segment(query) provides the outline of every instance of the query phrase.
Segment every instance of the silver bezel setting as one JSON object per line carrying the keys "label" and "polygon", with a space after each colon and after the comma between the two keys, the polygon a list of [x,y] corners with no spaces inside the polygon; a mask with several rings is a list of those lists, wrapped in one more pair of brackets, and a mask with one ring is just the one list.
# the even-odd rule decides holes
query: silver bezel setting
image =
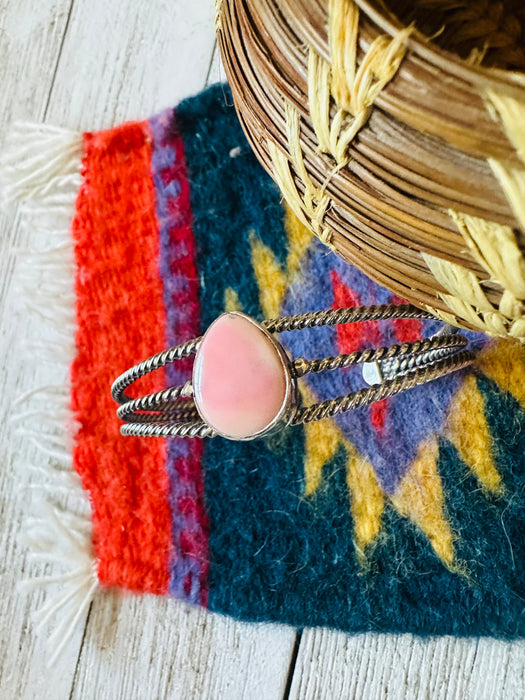
{"label": "silver bezel setting", "polygon": [[[285,396],[280,409],[270,423],[256,433],[240,438],[219,432],[206,422],[191,398],[193,394],[192,381],[134,398],[126,390],[138,379],[162,367],[196,354],[204,337],[194,338],[152,355],[124,372],[112,383],[111,394],[118,405],[117,416],[125,422],[120,429],[122,435],[165,438],[204,438],[219,435],[232,440],[248,440],[269,435],[290,424],[300,425],[329,418],[397,394],[469,366],[474,360],[474,353],[468,349],[468,339],[450,326],[434,336],[409,343],[371,348],[331,357],[307,359],[302,357],[292,360],[273,334],[310,328],[359,322],[404,318],[433,318],[431,314],[409,305],[389,304],[369,307],[348,307],[308,312],[265,320],[260,324],[240,312],[229,312],[246,318],[264,334],[278,354],[285,377]],[[297,380],[307,374],[336,370],[371,362],[376,363],[383,375],[381,382],[334,398],[302,406],[297,389]]]}
{"label": "silver bezel setting", "polygon": [[[217,435],[230,440],[241,441],[247,441],[267,436],[276,432],[289,425],[295,413],[297,393],[296,381],[293,375],[292,364],[285,350],[278,340],[259,323],[249,316],[241,312],[235,311],[221,314],[207,329],[200,342],[196,354],[192,374],[193,395],[196,409],[203,421],[209,425]],[[207,335],[216,323],[225,316],[238,316],[248,321],[258,329],[271,343],[276,351],[281,363],[285,378],[285,395],[278,413],[270,423],[256,433],[243,437],[229,435],[219,430],[206,419],[200,409],[199,404],[202,400],[197,389],[201,383],[195,379],[199,366],[199,356],[204,341]]]}

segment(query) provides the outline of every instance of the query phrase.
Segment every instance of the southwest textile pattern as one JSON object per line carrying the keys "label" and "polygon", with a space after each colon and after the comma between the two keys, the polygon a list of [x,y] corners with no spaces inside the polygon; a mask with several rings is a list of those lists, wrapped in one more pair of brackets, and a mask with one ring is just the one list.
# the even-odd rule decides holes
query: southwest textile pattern
{"label": "southwest textile pattern", "polygon": [[[162,349],[199,335],[224,310],[240,309],[258,319],[316,309],[402,301],[323,247],[282,205],[280,194],[251,153],[235,114],[228,88],[219,85],[148,120],[85,136],[82,185],[72,230],[76,250],[77,356],[72,369],[72,402],[79,425],[73,460],[92,502],[95,550],[100,583],[142,592],[166,594],[246,620],[278,621],[298,626],[323,625],[350,631],[408,631],[421,634],[520,636],[525,635],[525,350],[520,344],[466,332],[477,358],[473,368],[347,414],[249,442],[122,438],[109,395],[110,381],[129,366]],[[399,320],[365,323],[281,334],[281,341],[294,356],[320,357],[429,336],[440,328],[438,321]],[[330,398],[364,386],[360,369],[309,376],[300,388],[304,401]],[[191,362],[185,360],[144,381],[140,388],[149,391],[190,378]]]}

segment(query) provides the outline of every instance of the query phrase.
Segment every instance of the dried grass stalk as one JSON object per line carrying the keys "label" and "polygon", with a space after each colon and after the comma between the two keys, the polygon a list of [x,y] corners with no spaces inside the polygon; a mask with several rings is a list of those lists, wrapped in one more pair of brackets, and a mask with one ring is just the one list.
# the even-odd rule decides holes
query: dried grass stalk
{"label": "dried grass stalk", "polygon": [[433,311],[450,322],[496,334],[525,338],[525,78],[525,4],[520,0],[493,2],[484,0],[223,0],[217,4],[217,30],[225,67],[243,127],[261,163],[277,182],[293,210],[322,240],[371,277],[413,303]]}

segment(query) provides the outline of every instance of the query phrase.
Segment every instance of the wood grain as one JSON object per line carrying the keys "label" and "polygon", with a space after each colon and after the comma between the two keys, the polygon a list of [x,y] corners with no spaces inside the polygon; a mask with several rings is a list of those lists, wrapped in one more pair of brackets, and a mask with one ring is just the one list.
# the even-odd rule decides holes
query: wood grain
{"label": "wood grain", "polygon": [[450,637],[427,639],[407,634],[399,635],[366,633],[354,636],[322,630],[309,630],[303,633],[289,699],[298,700],[345,698],[389,699],[416,698],[438,700],[493,700],[510,698],[517,700],[524,697],[525,683],[525,642],[512,643],[489,639],[461,639]]}
{"label": "wood grain", "polygon": [[[165,599],[124,596],[109,591],[97,596],[86,619],[53,669],[47,669],[45,640],[35,638],[29,616],[41,604],[43,593],[28,598],[18,592],[18,582],[30,573],[50,572],[48,565],[30,566],[17,537],[30,510],[25,464],[46,465],[46,460],[29,444],[17,436],[9,419],[14,398],[40,384],[65,381],[58,368],[21,352],[22,341],[31,335],[50,337],[44,325],[20,310],[18,289],[13,282],[14,250],[29,246],[29,236],[20,229],[16,212],[0,217],[0,458],[0,700],[179,698],[275,699],[284,697],[296,634],[287,627],[246,625]],[[70,128],[93,129],[147,116],[224,77],[214,43],[212,2],[208,0],[135,0],[125,3],[109,3],[103,0],[0,0],[0,75],[3,95],[0,104],[0,142],[11,119],[43,120]],[[490,640],[458,640],[451,638],[427,641],[409,636],[361,635],[353,637],[321,629],[303,632],[290,690],[291,698],[505,698],[511,700],[525,698],[525,654],[523,644],[507,644]]]}
{"label": "wood grain", "polygon": [[[21,351],[21,341],[28,336],[33,325],[19,308],[17,291],[13,288],[14,249],[27,246],[27,237],[21,233],[16,212],[0,215],[0,390],[3,398],[0,408],[0,552],[0,618],[1,622],[0,647],[0,698],[17,698],[50,697],[45,688],[53,687],[57,698],[67,698],[73,677],[75,657],[79,647],[82,633],[81,628],[71,641],[70,654],[61,666],[47,672],[40,644],[31,633],[29,621],[32,612],[41,602],[41,594],[31,598],[20,595],[17,584],[27,576],[29,568],[25,551],[17,540],[30,498],[26,465],[43,461],[34,448],[17,438],[9,419],[13,411],[13,399],[30,388],[57,378],[52,367],[45,367],[29,360]],[[0,3],[0,80],[2,87],[2,99],[0,103],[0,141],[4,141],[6,126],[14,119],[43,120],[70,8],[70,0],[46,0],[40,3],[24,0],[17,2],[6,0]],[[45,567],[36,567],[32,571],[42,573]]]}
{"label": "wood grain", "polygon": [[[45,465],[47,460],[14,434],[7,420],[14,397],[36,386],[65,380],[53,367],[20,354],[20,340],[31,335],[49,336],[45,326],[27,317],[15,302],[19,294],[12,280],[14,261],[13,246],[26,248],[31,244],[27,233],[21,233],[16,214],[2,215],[0,278],[1,288],[0,323],[1,343],[0,386],[3,392],[0,443],[3,464],[0,472],[1,568],[0,698],[80,698],[208,697],[281,696],[284,690],[295,633],[275,627],[256,628],[185,607],[171,600],[121,597],[115,594],[100,595],[94,602],[86,628],[80,626],[57,665],[48,671],[45,639],[34,638],[30,614],[42,604],[43,592],[29,598],[18,593],[18,583],[29,574],[50,573],[49,566],[30,567],[17,537],[30,510],[26,478],[21,476],[25,464]],[[3,92],[9,97],[0,107],[2,133],[12,119],[42,120],[75,129],[102,128],[128,119],[145,117],[203,88],[207,77],[220,68],[214,54],[213,7],[204,1],[193,3],[189,12],[187,2],[117,3],[83,0],[40,4],[37,12],[29,1],[18,3],[6,1],[1,6],[0,50]]]}
{"label": "wood grain", "polygon": [[201,90],[205,85],[214,46],[214,12],[212,4],[206,1],[187,3],[180,0],[159,0],[109,3],[105,0],[75,0],[50,102],[49,120],[64,123],[70,127],[90,130],[108,127],[129,119],[147,118],[160,109],[173,106],[182,99]]}
{"label": "wood grain", "polygon": [[105,698],[120,700],[151,698],[216,698],[236,700],[240,698],[279,698],[283,696],[294,636],[294,631],[276,626],[257,626],[245,624],[170,600],[139,597],[124,597],[109,594],[100,597],[93,606],[71,698],[82,700]]}

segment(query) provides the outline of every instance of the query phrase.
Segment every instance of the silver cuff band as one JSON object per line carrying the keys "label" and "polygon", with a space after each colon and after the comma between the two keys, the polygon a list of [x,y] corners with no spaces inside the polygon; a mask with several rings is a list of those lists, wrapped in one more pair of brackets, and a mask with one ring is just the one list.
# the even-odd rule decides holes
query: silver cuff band
{"label": "silver cuff band", "polygon": [[[319,359],[307,360],[303,358],[291,359],[275,338],[271,337],[283,361],[290,389],[287,395],[286,404],[276,417],[261,431],[235,439],[251,439],[265,435],[286,426],[321,420],[388,397],[468,366],[473,361],[473,354],[466,348],[468,339],[446,326],[440,333],[432,337],[408,343],[370,349]],[[126,391],[138,378],[177,360],[196,354],[207,334],[159,353],[130,368],[115,380],[111,391],[114,399],[119,405],[116,415],[126,423],[120,427],[122,435],[164,437],[213,437],[217,435],[230,436],[208,424],[202,416],[194,394],[195,377],[183,384],[137,398],[128,397]],[[410,305],[385,305],[339,309],[307,313],[263,321],[261,325],[250,319],[265,335],[322,326],[391,319],[412,319],[435,318],[428,313]],[[342,369],[357,364],[370,366],[371,362],[379,383],[345,395],[308,406],[301,405],[296,380],[307,374]],[[244,314],[235,314],[248,319]]]}

